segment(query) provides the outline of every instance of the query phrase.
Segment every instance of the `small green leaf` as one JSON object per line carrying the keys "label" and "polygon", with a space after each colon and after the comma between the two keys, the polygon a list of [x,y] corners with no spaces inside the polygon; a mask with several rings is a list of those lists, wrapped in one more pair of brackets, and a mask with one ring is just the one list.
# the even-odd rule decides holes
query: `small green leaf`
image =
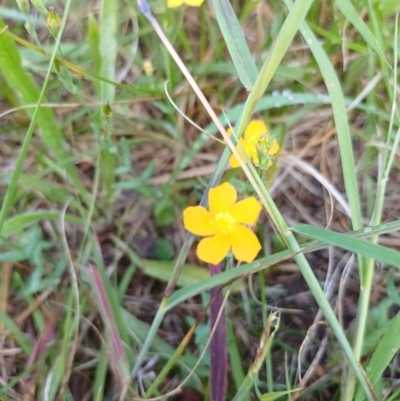
{"label": "small green leaf", "polygon": [[165,261],[169,261],[173,259],[174,253],[174,248],[170,241],[169,241],[165,238],[157,238],[155,242],[155,257],[159,260]]}

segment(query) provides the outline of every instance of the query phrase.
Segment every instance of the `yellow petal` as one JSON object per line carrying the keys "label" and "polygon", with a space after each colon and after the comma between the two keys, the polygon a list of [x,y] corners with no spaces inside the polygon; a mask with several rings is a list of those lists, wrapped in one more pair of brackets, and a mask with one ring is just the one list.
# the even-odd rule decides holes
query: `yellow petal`
{"label": "yellow petal", "polygon": [[209,190],[209,208],[212,215],[214,216],[218,213],[228,211],[235,203],[237,199],[237,194],[236,190],[230,183],[225,183]]}
{"label": "yellow petal", "polygon": [[225,257],[229,251],[231,247],[231,241],[229,235],[219,233],[214,236],[205,238],[200,241],[197,248],[197,255],[199,259],[205,262],[212,264],[217,264],[221,262]]}
{"label": "yellow petal", "polygon": [[251,143],[248,143],[247,145],[246,152],[248,156],[256,166],[257,165],[259,164],[258,150],[255,144]]}
{"label": "yellow petal", "polygon": [[240,166],[239,162],[235,155],[233,154],[232,154],[229,160],[229,163],[232,168],[236,168]]}
{"label": "yellow petal", "polygon": [[205,0],[184,0],[184,1],[187,5],[192,6],[198,7],[201,6],[204,1]]}
{"label": "yellow petal", "polygon": [[259,214],[261,210],[261,206],[259,202],[253,197],[251,197],[240,201],[233,205],[230,211],[230,213],[237,223],[239,223],[251,225],[255,224],[258,218]]}
{"label": "yellow petal", "polygon": [[280,150],[279,144],[276,139],[275,139],[272,144],[268,151],[268,155],[272,156],[276,154],[277,152],[278,154],[279,148]]}
{"label": "yellow petal", "polygon": [[217,228],[214,224],[214,217],[204,207],[200,206],[186,208],[183,212],[183,217],[184,225],[185,229],[192,233],[196,235],[205,236],[213,235],[217,233]]}
{"label": "yellow petal", "polygon": [[255,234],[251,230],[246,227],[238,224],[234,231],[231,233],[232,249],[234,255],[237,260],[242,261],[249,263],[255,259],[261,248],[260,242]]}
{"label": "yellow petal", "polygon": [[[232,128],[228,127],[226,131],[228,136],[230,137],[231,136],[233,131]],[[223,140],[226,144],[226,140],[224,139]]]}
{"label": "yellow petal", "polygon": [[181,6],[183,4],[183,0],[167,0],[167,8],[175,8]]}
{"label": "yellow petal", "polygon": [[254,144],[258,142],[262,135],[266,134],[268,130],[265,124],[262,120],[255,120],[251,122],[250,123],[247,127],[244,134],[244,139],[246,142],[250,142]]}
{"label": "yellow petal", "polygon": [[[238,140],[241,146],[236,146],[236,149],[241,157],[245,160],[244,156],[244,152],[246,152],[247,143],[242,138]],[[232,154],[230,160],[229,158],[229,163],[232,168],[235,168],[240,166],[240,164],[237,158],[234,154]]]}

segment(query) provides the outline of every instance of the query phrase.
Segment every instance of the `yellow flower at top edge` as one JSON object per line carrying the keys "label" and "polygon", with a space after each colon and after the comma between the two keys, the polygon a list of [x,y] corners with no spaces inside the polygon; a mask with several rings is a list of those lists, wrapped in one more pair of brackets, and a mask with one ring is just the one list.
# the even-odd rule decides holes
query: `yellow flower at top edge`
{"label": "yellow flower at top edge", "polygon": [[204,1],[205,0],[167,0],[167,8],[175,8],[180,6],[184,4],[186,4],[190,6],[198,7],[201,6]]}
{"label": "yellow flower at top edge", "polygon": [[225,183],[209,190],[209,211],[201,206],[189,207],[184,210],[183,214],[184,228],[193,234],[206,237],[199,242],[197,249],[197,255],[200,260],[212,264],[218,264],[223,260],[231,249],[236,259],[240,261],[249,262],[254,260],[261,248],[260,242],[255,234],[243,224],[250,225],[255,225],[262,207],[255,197],[250,197],[237,202],[237,191],[230,183]]}
{"label": "yellow flower at top edge", "polygon": [[[261,161],[259,159],[260,151],[265,152],[267,156],[272,156],[279,152],[280,147],[276,139],[269,140],[268,130],[264,122],[260,120],[253,120],[247,127],[242,138],[239,139],[240,147],[238,144],[236,148],[242,158],[244,156],[243,151],[253,162],[257,167]],[[232,155],[229,161],[230,166],[234,168],[241,166],[236,156]],[[231,130],[228,130],[229,135]]]}

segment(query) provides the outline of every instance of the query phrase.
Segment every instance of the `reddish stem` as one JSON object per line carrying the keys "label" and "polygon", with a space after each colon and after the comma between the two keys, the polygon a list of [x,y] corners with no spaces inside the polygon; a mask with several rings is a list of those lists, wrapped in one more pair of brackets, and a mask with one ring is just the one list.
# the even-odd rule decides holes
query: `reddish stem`
{"label": "reddish stem", "polygon": [[[227,341],[226,324],[225,311],[223,311],[218,322],[210,344],[210,379],[211,401],[224,401],[226,393],[228,361],[227,356]],[[223,295],[220,287],[215,287],[210,290],[211,300],[215,300],[211,303],[210,314],[210,328],[212,332],[221,308],[223,306]],[[221,264],[215,265],[209,264],[209,269],[211,277],[221,272],[222,270]]]}

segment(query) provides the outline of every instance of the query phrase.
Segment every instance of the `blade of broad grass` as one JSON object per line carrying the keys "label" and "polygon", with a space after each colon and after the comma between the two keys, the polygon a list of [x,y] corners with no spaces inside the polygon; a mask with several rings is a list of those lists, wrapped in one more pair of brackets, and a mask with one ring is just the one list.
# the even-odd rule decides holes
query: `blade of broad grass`
{"label": "blade of broad grass", "polygon": [[[116,73],[117,41],[118,0],[102,0],[101,4],[99,36],[100,36],[100,75],[111,81],[115,80]],[[105,124],[105,135],[102,135],[100,141],[102,174],[104,183],[108,196],[107,203],[112,204],[113,190],[113,186],[115,182],[115,158],[116,154],[113,142],[111,124],[112,116],[108,117],[102,113],[98,113],[98,131],[101,132],[101,126]],[[104,108],[115,100],[115,86],[103,81],[99,81],[99,96]]]}
{"label": "blade of broad grass", "polygon": [[[378,345],[375,350],[366,370],[372,384],[373,385],[379,380],[391,361],[400,348],[400,312],[398,312],[396,316],[392,319]],[[364,398],[360,388],[356,394],[355,401],[360,401]]]}
{"label": "blade of broad grass", "polygon": [[[88,201],[88,194],[72,164],[68,161],[69,155],[65,148],[65,143],[51,109],[41,109],[40,106],[45,98],[45,94],[54,61],[60,44],[62,33],[64,29],[69,11],[70,4],[70,0],[66,4],[65,11],[60,29],[58,34],[45,79],[40,93],[31,76],[26,73],[22,66],[22,62],[15,44],[5,33],[0,34],[0,67],[4,77],[12,88],[20,93],[23,104],[35,104],[37,105],[32,114],[32,118],[21,148],[2,206],[0,214],[0,233],[8,212],[12,207],[14,200],[14,196],[23,165],[26,156],[36,123],[37,122],[42,133],[42,137],[46,145],[54,154],[59,161],[59,164],[64,166],[68,175],[75,187],[86,202]],[[4,22],[0,20],[0,30],[5,27]]]}
{"label": "blade of broad grass", "polygon": [[374,35],[362,19],[358,11],[357,11],[349,0],[336,0],[336,4],[339,9],[348,21],[349,20],[366,42],[379,56],[382,60],[386,60],[384,50]]}
{"label": "blade of broad grass", "polygon": [[96,19],[92,13],[90,13],[88,23],[88,30],[87,34],[89,45],[90,52],[95,72],[99,72],[101,67],[101,56],[99,46],[100,41],[100,37],[99,26]]}
{"label": "blade of broad grass", "polygon": [[[117,16],[119,2],[115,0],[102,0],[101,5],[99,33],[100,39],[100,75],[111,81],[115,81],[115,74],[117,50]],[[115,86],[107,82],[100,81],[100,98],[104,103],[113,101],[115,97]]]}
{"label": "blade of broad grass", "polygon": [[291,230],[327,244],[333,245],[349,251],[363,255],[367,257],[375,259],[387,264],[400,268],[400,252],[395,250],[378,245],[355,238],[351,237],[347,234],[338,233],[305,224],[296,224]]}
{"label": "blade of broad grass", "polygon": [[239,78],[242,83],[248,90],[252,88],[256,80],[258,72],[255,64],[248,47],[242,30],[239,22],[229,0],[211,0],[217,18],[218,24],[223,36]]}
{"label": "blade of broad grass", "polygon": [[195,284],[180,289],[174,292],[169,298],[165,304],[166,311],[171,309],[180,303],[192,297],[210,289],[215,286],[226,285],[234,281],[267,268],[294,256],[289,250],[286,250],[260,259],[251,263],[242,265],[233,269],[227,270],[214,276],[212,276]]}
{"label": "blade of broad grass", "polygon": [[297,392],[301,391],[301,389],[295,389],[291,390],[281,391],[260,395],[258,397],[259,400],[262,401],[273,401],[278,399],[284,396],[290,395]]}
{"label": "blade of broad grass", "polygon": [[274,312],[269,315],[267,322],[260,339],[259,344],[254,361],[250,367],[245,379],[233,398],[232,401],[241,401],[246,398],[251,388],[257,379],[258,373],[265,359],[267,353],[270,349],[272,345],[275,335],[279,328],[280,318],[279,312]]}

